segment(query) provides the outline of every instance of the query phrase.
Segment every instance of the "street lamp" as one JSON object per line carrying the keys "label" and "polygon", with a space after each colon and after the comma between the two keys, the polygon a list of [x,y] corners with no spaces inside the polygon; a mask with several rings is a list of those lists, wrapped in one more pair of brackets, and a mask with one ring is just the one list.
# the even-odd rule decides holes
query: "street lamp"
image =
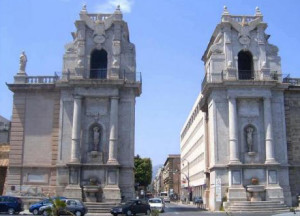
{"label": "street lamp", "polygon": [[[185,173],[181,172],[186,178],[188,182],[188,192],[189,196],[188,197],[188,201],[190,201],[190,192],[191,194],[190,190],[190,186],[189,171],[189,161],[187,159],[183,159],[182,161],[186,161],[187,162],[187,166],[188,170],[187,175]],[[182,164],[183,166],[185,165],[183,164]]]}

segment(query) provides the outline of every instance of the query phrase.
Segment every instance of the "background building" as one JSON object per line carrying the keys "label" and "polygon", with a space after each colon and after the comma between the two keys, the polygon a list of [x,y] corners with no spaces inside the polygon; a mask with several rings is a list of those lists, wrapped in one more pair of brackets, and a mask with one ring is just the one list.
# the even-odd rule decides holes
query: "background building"
{"label": "background building", "polygon": [[0,117],[0,195],[2,195],[4,191],[4,186],[7,169],[9,162],[9,153],[10,147],[9,143],[10,125],[10,121],[1,116]]}
{"label": "background building", "polygon": [[194,196],[199,196],[204,197],[204,194],[206,186],[206,181],[207,163],[206,158],[207,154],[205,154],[206,148],[207,148],[205,140],[206,140],[205,127],[206,121],[204,113],[200,109],[199,102],[201,98],[199,95],[193,107],[181,132],[181,142],[180,146],[181,152],[181,177],[182,185],[181,200],[192,201]]}
{"label": "background building", "polygon": [[[228,210],[252,210],[261,208],[266,211],[275,208],[280,209],[286,207],[281,204],[292,205],[292,195],[294,202],[299,189],[297,185],[299,173],[298,167],[299,127],[298,121],[299,117],[299,86],[299,80],[285,78],[281,69],[281,60],[278,54],[278,48],[268,42],[270,36],[265,33],[267,26],[259,9],[257,8],[254,16],[242,16],[230,15],[225,6],[221,21],[215,29],[203,57],[206,73],[202,85],[202,90],[181,132],[181,153],[182,163],[186,158],[187,168],[182,167],[182,172],[187,173],[191,183],[191,165],[192,161],[188,159],[189,154],[195,154],[194,158],[200,157],[203,153],[203,163],[198,165],[197,170],[203,170],[203,175],[197,177],[198,181],[203,180],[205,192],[201,194],[210,210],[218,210],[223,203]],[[197,149],[192,147],[203,144]],[[196,144],[198,139],[200,144]]]}
{"label": "background building", "polygon": [[134,197],[134,176],[135,98],[141,94],[141,83],[140,74],[136,72],[135,47],[130,41],[127,23],[123,19],[119,8],[112,14],[89,14],[84,6],[80,13],[80,19],[75,22],[76,32],[72,32],[73,41],[65,45],[65,53],[63,57],[63,70],[61,76],[28,76],[25,70],[27,61],[26,55],[23,51],[20,57],[20,70],[14,78],[14,83],[8,85],[9,89],[14,93],[11,138],[11,146],[9,168],[6,180],[6,194],[19,195],[25,192],[35,196],[41,194],[60,195],[83,199],[89,202],[119,202],[123,199],[130,199]]}
{"label": "background building", "polygon": [[162,175],[163,181],[163,186],[164,186],[162,191],[164,191],[168,192],[169,196],[174,199],[178,199],[180,194],[180,155],[169,154],[164,164]]}

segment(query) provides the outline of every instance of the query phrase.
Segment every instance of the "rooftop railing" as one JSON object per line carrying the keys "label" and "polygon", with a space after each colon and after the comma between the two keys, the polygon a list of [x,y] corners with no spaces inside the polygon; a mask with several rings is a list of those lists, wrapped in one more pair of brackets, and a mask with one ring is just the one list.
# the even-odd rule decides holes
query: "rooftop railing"
{"label": "rooftop railing", "polygon": [[56,82],[58,79],[59,81],[59,77],[56,73],[54,76],[28,76],[26,77],[26,81],[24,81],[28,84],[52,84]]}
{"label": "rooftop railing", "polygon": [[[280,74],[275,71],[271,72],[268,77],[264,77],[262,76],[264,75],[257,71],[253,71],[241,70],[238,72],[238,76],[236,80],[245,81],[251,81],[249,80],[258,81],[269,81],[267,80],[279,81],[283,80],[283,82],[287,82],[289,81],[293,83],[300,83],[300,79],[287,79],[282,77],[287,77],[287,74]],[[206,73],[204,78],[202,82],[201,89],[203,90],[206,84],[209,83],[221,83],[224,81],[228,81],[233,80],[228,78],[227,78],[223,71],[219,73]]]}
{"label": "rooftop railing", "polygon": [[287,77],[283,78],[283,83],[288,83],[293,86],[300,86],[300,78],[292,78],[288,75]]}
{"label": "rooftop railing", "polygon": [[234,21],[242,23],[243,21],[243,20],[248,23],[249,22],[250,22],[257,18],[256,16],[235,16],[231,15],[231,17],[230,15],[231,19],[236,20]]}
{"label": "rooftop railing", "polygon": [[94,21],[100,20],[98,21],[103,21],[112,15],[113,14],[88,14],[86,15],[90,17],[88,18],[90,18]]}

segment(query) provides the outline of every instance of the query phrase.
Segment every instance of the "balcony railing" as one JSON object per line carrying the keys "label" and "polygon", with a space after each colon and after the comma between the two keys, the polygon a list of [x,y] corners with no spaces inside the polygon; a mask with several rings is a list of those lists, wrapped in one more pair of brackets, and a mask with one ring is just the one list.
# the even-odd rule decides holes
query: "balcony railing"
{"label": "balcony railing", "polygon": [[[223,71],[219,73],[206,73],[206,74],[202,82],[201,88],[203,90],[206,84],[209,83],[221,83],[224,81],[235,80],[248,81],[252,80],[255,81],[269,81],[267,80],[279,81],[283,80],[284,81],[282,82],[288,82],[288,79],[287,79],[282,77],[286,77],[286,74],[280,74],[275,71],[271,72],[270,73],[269,75],[265,75],[259,71],[254,71],[240,70],[237,74],[237,78],[236,80],[233,76],[232,78],[226,76],[225,72]],[[297,81],[299,85],[300,79],[296,81],[295,80],[295,79],[292,79],[291,82],[297,83]],[[284,80],[284,78],[285,79],[287,80],[285,81]]]}
{"label": "balcony railing", "polygon": [[28,76],[26,77],[26,81],[24,81],[28,84],[52,84],[56,82],[58,79],[59,81],[59,76],[55,74],[54,76]]}
{"label": "balcony railing", "polygon": [[300,78],[290,78],[289,74],[288,77],[287,75],[284,79],[283,77],[283,83],[288,83],[293,86],[300,86]]}

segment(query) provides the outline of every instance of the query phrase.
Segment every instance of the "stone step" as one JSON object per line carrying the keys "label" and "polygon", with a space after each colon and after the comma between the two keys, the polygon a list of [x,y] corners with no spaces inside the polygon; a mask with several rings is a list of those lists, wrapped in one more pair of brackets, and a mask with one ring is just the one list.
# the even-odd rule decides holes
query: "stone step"
{"label": "stone step", "polygon": [[276,205],[280,205],[284,204],[279,201],[232,201],[234,202],[229,202],[233,205],[261,205],[272,204]]}
{"label": "stone step", "polygon": [[93,202],[86,202],[84,203],[85,205],[88,209],[88,213],[110,213],[111,208],[115,207],[116,206],[121,204],[117,203],[103,203],[95,202],[97,203]]}
{"label": "stone step", "polygon": [[233,202],[229,202],[228,204],[227,211],[246,212],[265,212],[284,211],[288,211],[289,209],[286,205],[279,201],[258,201],[254,202],[246,201],[237,201]]}

